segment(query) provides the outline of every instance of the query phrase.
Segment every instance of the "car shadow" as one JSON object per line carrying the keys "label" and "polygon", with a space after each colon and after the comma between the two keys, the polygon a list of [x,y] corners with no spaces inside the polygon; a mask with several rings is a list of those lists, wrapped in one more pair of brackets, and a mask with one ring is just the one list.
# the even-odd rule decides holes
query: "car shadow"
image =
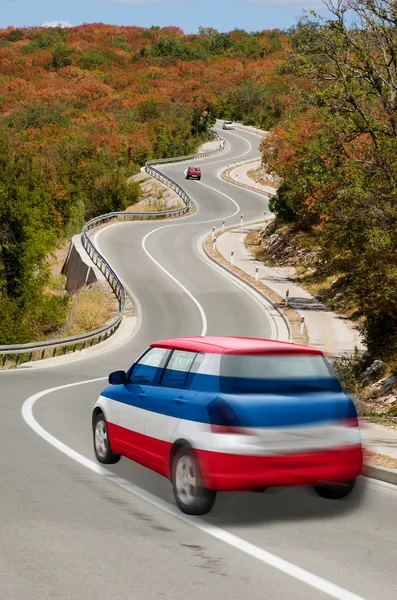
{"label": "car shadow", "polygon": [[366,489],[362,484],[357,484],[356,488],[349,497],[341,500],[327,500],[320,497],[310,488],[272,488],[262,493],[219,493],[211,513],[204,517],[205,521],[213,525],[224,527],[235,525],[271,524],[277,522],[308,522],[320,519],[341,518],[360,508],[365,499]]}
{"label": "car shadow", "polygon": [[[366,488],[362,483],[358,482],[357,486],[349,497],[341,500],[328,500],[321,498],[310,488],[299,487],[283,488],[270,488],[263,493],[243,492],[219,492],[212,510],[209,514],[202,517],[208,523],[221,527],[227,527],[235,525],[265,524],[277,522],[312,521],[318,519],[340,518],[359,508],[365,499]],[[111,466],[111,471],[115,474],[124,478],[145,491],[176,507],[171,483],[165,478],[123,457],[118,464]]]}

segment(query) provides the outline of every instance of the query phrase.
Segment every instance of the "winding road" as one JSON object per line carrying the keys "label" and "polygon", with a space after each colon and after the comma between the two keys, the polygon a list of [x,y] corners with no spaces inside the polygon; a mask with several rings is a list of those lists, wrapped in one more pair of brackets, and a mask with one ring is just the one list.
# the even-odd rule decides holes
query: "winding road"
{"label": "winding road", "polygon": [[263,303],[204,258],[200,248],[201,237],[226,219],[226,226],[239,225],[241,212],[245,222],[260,220],[267,205],[264,196],[235,186],[219,178],[219,172],[235,160],[257,158],[259,136],[238,129],[221,133],[228,143],[225,153],[200,161],[203,172],[202,182],[184,180],[185,163],[162,166],[162,170],[183,186],[196,202],[199,209],[187,217],[171,221],[117,223],[93,233],[96,244],[138,301],[138,328],[125,345],[100,355],[56,366],[0,373],[2,450],[0,454],[1,499],[0,508],[0,598],[11,600],[75,599],[160,600],[246,599],[253,600],[309,600],[333,597],[343,600],[396,599],[395,559],[397,548],[397,488],[363,478],[350,500],[335,503],[313,496],[305,489],[277,490],[262,494],[219,494],[212,513],[204,518],[188,518],[175,507],[171,486],[165,479],[125,459],[107,469],[96,463],[92,447],[91,411],[110,371],[128,368],[140,352],[154,339],[190,335],[242,335],[288,339],[284,324]]}

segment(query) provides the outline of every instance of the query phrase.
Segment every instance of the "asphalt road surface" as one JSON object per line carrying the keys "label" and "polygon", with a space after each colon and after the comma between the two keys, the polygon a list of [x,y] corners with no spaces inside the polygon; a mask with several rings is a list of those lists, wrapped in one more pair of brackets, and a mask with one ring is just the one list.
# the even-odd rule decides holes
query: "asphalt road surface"
{"label": "asphalt road surface", "polygon": [[333,597],[345,600],[396,599],[395,561],[397,546],[397,493],[392,486],[363,479],[351,499],[336,503],[319,498],[304,489],[283,489],[261,494],[219,494],[213,510],[206,518],[187,518],[176,509],[169,481],[123,458],[117,466],[105,469],[94,460],[91,435],[91,411],[110,371],[127,368],[152,340],[173,336],[216,334],[283,337],[285,333],[260,303],[204,260],[197,251],[197,239],[226,219],[227,226],[239,223],[242,212],[245,222],[261,219],[267,203],[265,197],[220,180],[217,173],[234,159],[258,157],[258,136],[238,130],[221,133],[229,143],[226,153],[201,161],[203,181],[184,181],[185,164],[167,166],[162,169],[186,188],[200,208],[189,217],[176,221],[115,224],[103,229],[94,240],[140,303],[140,327],[128,344],[102,355],[59,366],[1,373],[0,534],[0,599],[14,600],[73,599],[161,600],[246,599],[253,600],[309,600]]}

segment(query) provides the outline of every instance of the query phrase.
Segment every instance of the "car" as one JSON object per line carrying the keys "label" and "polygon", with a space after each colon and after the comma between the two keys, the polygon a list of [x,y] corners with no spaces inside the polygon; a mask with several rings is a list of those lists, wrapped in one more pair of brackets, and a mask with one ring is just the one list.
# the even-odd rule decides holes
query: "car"
{"label": "car", "polygon": [[192,166],[188,168],[186,172],[186,179],[194,179],[201,180],[201,169],[200,167],[196,167]]}
{"label": "car", "polygon": [[235,127],[233,122],[231,121],[224,121],[222,127],[225,130],[234,130]]}
{"label": "car", "polygon": [[124,456],[171,480],[176,502],[182,512],[192,515],[207,514],[211,509],[218,491],[243,491],[262,492],[268,487],[291,486],[312,486],[319,496],[329,499],[342,499],[350,494],[364,465],[359,423],[354,402],[343,390],[339,381],[321,350],[291,343],[257,338],[197,336],[162,340],[152,343],[127,371],[116,371],[109,375],[109,386],[103,390],[93,408],[92,423],[94,453],[101,464],[115,464]]}

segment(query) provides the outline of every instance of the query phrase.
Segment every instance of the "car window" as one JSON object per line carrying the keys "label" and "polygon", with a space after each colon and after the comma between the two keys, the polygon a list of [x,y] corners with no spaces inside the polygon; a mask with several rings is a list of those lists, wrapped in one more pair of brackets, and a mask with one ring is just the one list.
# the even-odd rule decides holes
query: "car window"
{"label": "car window", "polygon": [[184,388],[188,374],[195,360],[197,353],[188,351],[175,350],[172,354],[164,373],[161,383],[163,387]]}
{"label": "car window", "polygon": [[132,372],[130,383],[139,383],[145,385],[153,385],[153,384],[158,368],[162,366],[164,360],[169,350],[164,348],[158,348],[154,347],[149,350],[136,364]]}
{"label": "car window", "polygon": [[193,379],[194,381],[195,376],[204,360],[207,354],[203,353],[198,353],[195,358],[186,379],[184,388],[188,388],[191,386]]}
{"label": "car window", "polygon": [[322,389],[338,386],[336,377],[331,368],[323,356],[303,353],[291,354],[293,353],[274,355],[226,355],[222,357],[221,368],[221,386],[223,391],[231,393],[252,393],[271,392],[276,393],[283,390],[294,391],[308,391],[315,388]]}

